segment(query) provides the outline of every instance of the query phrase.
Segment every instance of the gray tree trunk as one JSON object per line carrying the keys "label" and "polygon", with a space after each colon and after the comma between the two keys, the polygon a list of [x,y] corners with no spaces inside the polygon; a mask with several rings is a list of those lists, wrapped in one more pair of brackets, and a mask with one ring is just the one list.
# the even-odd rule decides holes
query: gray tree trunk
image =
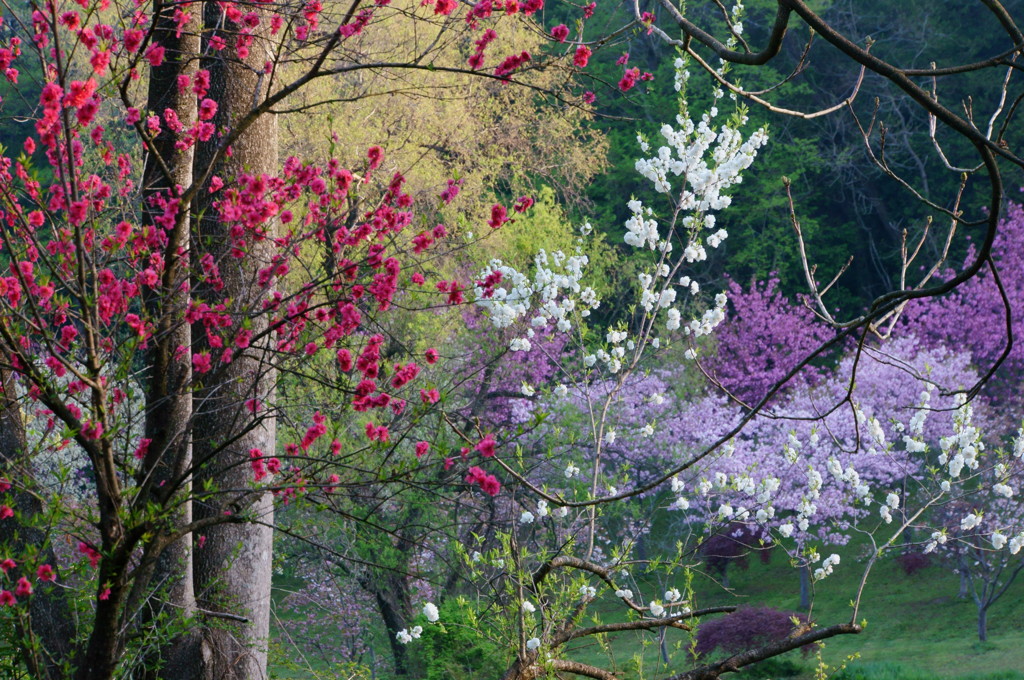
{"label": "gray tree trunk", "polygon": [[[197,498],[193,508],[196,519],[240,513],[254,521],[220,524],[205,530],[205,545],[196,549],[194,557],[195,590],[199,607],[205,611],[244,617],[245,622],[212,615],[203,626],[199,676],[205,680],[263,680],[267,674],[273,529],[273,501],[269,493],[238,494],[252,484],[249,451],[255,447],[272,456],[275,449],[275,422],[271,416],[256,424],[245,406],[246,399],[259,399],[269,410],[273,401],[274,372],[267,366],[269,339],[237,354],[231,364],[221,366],[194,396],[193,456],[197,466],[197,489],[213,488],[217,493]],[[231,258],[228,229],[218,221],[212,204],[221,194],[210,195],[205,187],[198,193],[192,230],[194,259],[210,252],[218,263],[225,288],[219,291],[197,284],[195,294],[209,304],[226,303],[237,327],[253,312],[251,329],[255,337],[267,330],[266,316],[262,316],[255,284],[257,270],[269,262],[269,243],[251,244],[243,259]],[[220,131],[235,126],[266,94],[268,77],[262,74],[263,64],[274,57],[266,35],[258,34],[247,58],[240,62],[234,49],[234,30],[215,1],[204,2],[204,41],[219,31],[230,47],[222,51],[208,50],[200,65],[211,73],[210,94],[218,99],[218,111],[213,121]],[[277,172],[277,121],[271,114],[261,116],[232,146],[232,156],[221,158],[214,171],[228,182],[243,172],[255,175]],[[194,177],[198,178],[214,163],[219,137],[197,147]],[[193,351],[199,351],[205,344],[205,329],[198,323],[193,329]],[[215,363],[221,352],[212,351]]]}

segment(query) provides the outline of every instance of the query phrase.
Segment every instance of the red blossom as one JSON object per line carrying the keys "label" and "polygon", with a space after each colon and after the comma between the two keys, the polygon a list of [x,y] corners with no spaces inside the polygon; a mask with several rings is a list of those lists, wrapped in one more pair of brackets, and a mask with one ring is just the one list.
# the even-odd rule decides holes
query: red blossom
{"label": "red blossom", "polygon": [[208,98],[204,98],[199,106],[198,115],[200,120],[207,121],[213,118],[217,111],[218,106],[216,101]]}
{"label": "red blossom", "polygon": [[524,213],[536,203],[533,198],[529,196],[521,196],[514,205],[514,210],[518,213]]}
{"label": "red blossom", "polygon": [[195,373],[202,374],[210,371],[212,367],[212,360],[210,354],[204,351],[205,352],[193,354],[192,359],[193,369]]}
{"label": "red blossom", "polygon": [[37,569],[37,576],[39,580],[46,582],[54,582],[56,579],[56,573],[52,566],[48,564],[42,564]]}
{"label": "red blossom", "polygon": [[257,448],[253,448],[249,450],[250,460],[250,464],[253,471],[255,481],[259,482],[263,479],[268,476],[263,458],[263,452]]}
{"label": "red blossom", "polygon": [[496,452],[496,443],[491,434],[488,434],[486,437],[475,445],[474,449],[480,453],[484,457],[493,457]]}
{"label": "red blossom", "polygon": [[27,577],[21,576],[18,581],[14,592],[17,597],[22,597],[22,598],[30,596],[33,592],[33,588]]}
{"label": "red blossom", "polygon": [[585,68],[588,64],[589,59],[592,54],[592,50],[587,46],[581,45],[577,47],[574,56],[574,63],[577,68]]}
{"label": "red blossom", "polygon": [[559,24],[551,29],[550,33],[552,37],[559,42],[565,42],[569,34],[569,28],[564,24]]}
{"label": "red blossom", "polygon": [[148,438],[141,438],[137,447],[133,454],[135,458],[140,460],[144,459],[148,452],[150,444],[152,443],[152,439]]}
{"label": "red blossom", "polygon": [[165,47],[158,45],[151,45],[147,50],[145,56],[151,67],[158,67],[163,63],[165,56]]}
{"label": "red blossom", "polygon": [[369,169],[373,170],[379,167],[383,160],[384,156],[383,149],[379,146],[371,146],[367,152],[367,157],[369,160]]}
{"label": "red blossom", "polygon": [[98,565],[101,556],[99,552],[85,542],[79,542],[78,547],[79,552],[87,557],[91,567],[96,568]]}
{"label": "red blossom", "polygon": [[65,106],[72,108],[77,108],[83,105],[87,100],[91,98],[96,89],[97,85],[95,79],[90,78],[85,81],[72,81],[69,87],[68,92],[64,99]]}
{"label": "red blossom", "polygon": [[531,60],[530,54],[526,51],[522,51],[519,55],[514,54],[507,57],[496,67],[494,72],[496,76],[503,77],[508,76],[527,62]]}
{"label": "red blossom", "polygon": [[637,80],[640,76],[640,72],[639,68],[635,67],[625,71],[618,84],[619,89],[623,92],[625,92],[631,89],[635,86]]}
{"label": "red blossom", "polygon": [[86,439],[95,440],[99,439],[103,435],[104,427],[101,422],[88,421],[83,425],[81,433]]}
{"label": "red blossom", "polygon": [[492,229],[497,229],[509,221],[506,208],[499,204],[494,204],[491,209],[491,216],[487,223]]}

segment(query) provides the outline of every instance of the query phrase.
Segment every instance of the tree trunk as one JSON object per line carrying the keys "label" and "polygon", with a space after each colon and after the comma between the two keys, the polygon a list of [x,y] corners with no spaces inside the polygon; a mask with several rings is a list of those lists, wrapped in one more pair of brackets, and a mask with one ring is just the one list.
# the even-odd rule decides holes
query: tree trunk
{"label": "tree trunk", "polygon": [[[158,533],[165,535],[192,521],[190,484],[186,481],[191,463],[191,439],[189,433],[192,411],[190,354],[177,354],[177,348],[191,346],[191,328],[183,321],[189,294],[182,284],[188,282],[189,210],[179,207],[179,219],[168,235],[163,281],[158,288],[147,291],[144,304],[157,330],[148,363],[151,368],[146,397],[145,437],[152,440],[139,477],[157,506],[177,508]],[[186,130],[192,126],[197,118],[196,98],[191,89],[181,90],[176,83],[179,76],[195,76],[199,51],[198,21],[196,17],[180,28],[174,18],[175,5],[160,4],[154,8],[154,40],[166,49],[165,62],[151,69],[146,109],[157,112],[173,109]],[[172,620],[187,621],[195,615],[191,535],[186,535],[159,552],[149,582],[157,585],[159,592],[150,594],[143,625],[161,614],[172,614]],[[150,203],[156,197],[170,198],[178,187],[186,187],[192,182],[194,147],[178,150],[175,145],[184,136],[165,125],[146,153],[143,180],[143,224],[152,227],[163,211]],[[150,655],[145,662],[145,677],[188,678],[189,672],[179,665],[183,656],[178,648],[183,645],[191,649],[186,657],[194,656],[195,647],[187,635]]]}
{"label": "tree trunk", "polygon": [[[388,639],[394,662],[394,672],[396,676],[407,676],[409,671],[406,646],[396,640],[395,634],[404,627],[406,613],[401,602],[395,602],[388,596],[397,594],[403,589],[399,587],[386,589],[374,588],[373,593],[388,632]],[[395,579],[388,579],[389,583]]]}
{"label": "tree trunk", "polygon": [[[21,618],[17,619],[16,633],[23,643],[16,645],[26,666],[35,677],[44,680],[61,678],[60,665],[70,660],[72,652],[71,644],[75,637],[73,622],[63,588],[52,585],[39,586],[29,602],[30,630],[21,629]],[[31,464],[27,457],[28,446],[13,374],[6,370],[0,370],[0,479],[9,475],[8,470],[18,471],[8,476],[23,481],[31,481]],[[31,524],[43,509],[38,498],[24,489],[12,488],[8,502],[20,512],[23,524],[11,519],[0,521],[0,555],[20,557],[29,549],[40,551],[40,562],[50,564],[56,571],[57,563],[52,549],[45,541],[44,532]],[[27,574],[34,581],[34,574]]]}
{"label": "tree trunk", "polygon": [[987,607],[983,606],[978,606],[977,625],[978,639],[982,642],[987,642]]}
{"label": "tree trunk", "polygon": [[808,611],[811,605],[810,596],[810,570],[809,566],[805,565],[799,569],[800,577],[800,608]]}
{"label": "tree trunk", "polygon": [[958,597],[961,599],[967,599],[969,593],[968,588],[969,585],[966,571],[963,567],[958,570],[960,580]]}
{"label": "tree trunk", "polygon": [[[243,494],[252,482],[249,451],[254,448],[273,456],[275,449],[275,421],[269,416],[256,423],[244,403],[253,398],[271,408],[275,376],[269,367],[268,338],[237,354],[228,365],[216,363],[222,354],[206,344],[203,324],[193,326],[193,352],[209,349],[216,369],[205,377],[204,388],[194,393],[193,456],[197,467],[196,488],[213,490],[193,507],[196,520],[241,513],[247,516],[244,521],[216,525],[205,530],[205,544],[194,552],[196,598],[201,609],[229,616],[210,617],[202,629],[201,678],[212,680],[263,680],[266,676],[270,608],[273,502],[269,493]],[[211,305],[224,303],[236,329],[251,317],[252,334],[257,338],[268,329],[255,283],[257,270],[268,265],[271,243],[249,243],[245,258],[231,258],[228,228],[219,222],[213,202],[221,196],[202,188],[197,196],[192,227],[192,250],[196,261],[209,252],[218,264],[224,285],[221,291],[194,281],[194,296]],[[218,2],[204,2],[204,42],[219,34],[230,47],[220,51],[206,47],[200,66],[210,72],[210,94],[219,98],[217,115],[212,121],[220,131],[234,127],[266,94],[268,76],[263,75],[263,64],[274,58],[267,35],[267,12],[245,59],[237,59],[235,27],[225,19]],[[197,147],[194,176],[197,180],[216,161],[215,174],[229,183],[244,172],[255,176],[277,172],[277,122],[271,114],[261,116],[234,142],[231,155],[215,159],[220,140],[216,137]],[[244,623],[229,617],[245,617]]]}

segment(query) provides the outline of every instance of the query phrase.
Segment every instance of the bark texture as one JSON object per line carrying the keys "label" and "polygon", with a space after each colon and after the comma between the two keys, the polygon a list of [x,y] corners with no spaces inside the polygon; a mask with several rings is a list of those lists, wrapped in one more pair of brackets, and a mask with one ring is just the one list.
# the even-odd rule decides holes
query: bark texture
{"label": "bark texture", "polygon": [[[256,340],[246,352],[237,352],[231,364],[219,365],[194,395],[193,451],[199,493],[193,507],[196,520],[229,514],[239,517],[239,522],[218,524],[205,531],[205,543],[194,552],[195,589],[199,607],[209,613],[201,630],[200,678],[212,680],[261,680],[267,677],[267,644],[269,632],[273,507],[270,493],[245,493],[251,482],[250,450],[256,448],[271,456],[275,448],[275,422],[271,416],[255,423],[244,402],[256,398],[269,410],[273,400],[274,373],[268,361],[268,339],[260,339],[266,331],[266,315],[261,315],[256,273],[269,262],[272,253],[267,242],[249,241],[245,258],[231,257],[228,229],[218,220],[214,203],[220,195],[202,188],[197,197],[192,233],[192,251],[197,258],[209,252],[219,265],[224,287],[219,292],[198,284],[196,293],[209,304],[224,303],[238,328],[247,320]],[[200,65],[210,72],[210,94],[218,99],[218,112],[213,121],[221,131],[235,128],[266,95],[269,76],[263,74],[263,65],[274,57],[268,36],[258,32],[246,58],[240,60],[234,47],[237,36],[216,2],[204,3],[204,42],[219,32],[231,47],[222,51],[208,50]],[[219,138],[197,147],[194,176],[200,179],[213,163],[215,174],[231,184],[242,172],[255,176],[277,172],[277,121],[271,113],[258,117],[232,145],[230,156],[217,157]],[[203,348],[205,329],[198,323],[193,329],[193,351]],[[245,617],[243,623],[216,613]]]}

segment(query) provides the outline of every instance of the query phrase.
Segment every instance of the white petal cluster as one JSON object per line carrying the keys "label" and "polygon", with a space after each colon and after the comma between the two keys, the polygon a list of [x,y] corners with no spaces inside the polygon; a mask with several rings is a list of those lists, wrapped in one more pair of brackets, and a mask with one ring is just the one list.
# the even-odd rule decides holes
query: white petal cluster
{"label": "white petal cluster", "polygon": [[982,516],[977,513],[972,513],[962,517],[960,525],[962,531],[969,531],[980,525],[982,521]]}
{"label": "white petal cluster", "polygon": [[[532,280],[525,274],[495,258],[480,273],[474,291],[476,304],[485,309],[494,326],[504,329],[533,312],[530,326],[537,327],[553,324],[560,332],[568,332],[572,327],[571,314],[577,310],[581,317],[589,316],[590,311],[597,308],[600,302],[592,288],[584,287],[580,283],[589,260],[587,256],[580,254],[568,256],[560,250],[550,254],[542,248],[534,258],[534,270]],[[500,273],[500,282],[488,289],[482,283]],[[529,342],[526,338],[526,346],[521,341],[513,350],[529,350]]]}
{"label": "white petal cluster", "polygon": [[840,564],[840,556],[837,554],[832,554],[823,561],[822,566],[814,570],[814,580],[819,581],[832,574],[834,570],[834,566]]}
{"label": "white petal cluster", "polygon": [[969,470],[976,470],[980,464],[979,455],[984,449],[984,445],[981,440],[981,432],[972,424],[973,408],[966,400],[965,395],[957,395],[958,406],[954,418],[954,431],[952,435],[940,438],[940,447],[942,452],[938,458],[940,464],[948,467],[948,472],[951,478],[958,478],[965,467]]}
{"label": "white petal cluster", "polygon": [[413,640],[421,637],[423,630],[421,626],[415,626],[410,629],[402,629],[396,633],[396,640],[402,644],[407,644]]}

